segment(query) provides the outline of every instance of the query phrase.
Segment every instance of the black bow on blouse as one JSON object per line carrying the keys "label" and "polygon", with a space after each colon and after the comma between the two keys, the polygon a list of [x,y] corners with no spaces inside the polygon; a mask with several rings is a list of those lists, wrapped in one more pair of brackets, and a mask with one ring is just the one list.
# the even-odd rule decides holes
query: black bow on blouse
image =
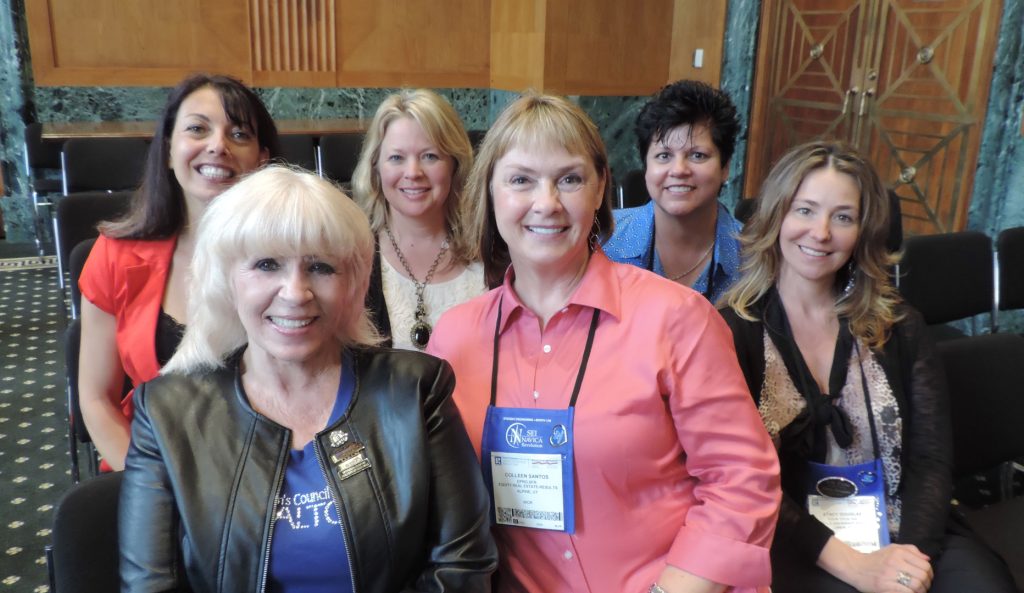
{"label": "black bow on blouse", "polygon": [[793,382],[807,403],[806,407],[782,432],[783,453],[798,458],[824,463],[827,453],[826,428],[830,428],[837,444],[843,448],[849,447],[853,440],[853,429],[849,418],[845,411],[836,405],[842,388],[845,384],[853,341],[847,319],[840,318],[840,328],[829,378],[828,393],[822,393],[797,346],[785,311],[777,291],[773,287],[762,301],[765,305],[762,317],[769,336],[779,353]]}

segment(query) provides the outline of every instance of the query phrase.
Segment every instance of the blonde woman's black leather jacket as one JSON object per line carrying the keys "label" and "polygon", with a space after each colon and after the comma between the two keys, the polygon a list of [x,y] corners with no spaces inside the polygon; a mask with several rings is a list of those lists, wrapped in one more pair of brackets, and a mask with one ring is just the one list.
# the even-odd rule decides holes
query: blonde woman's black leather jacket
{"label": "blonde woman's black leather jacket", "polygon": [[[354,352],[355,387],[351,405],[341,420],[315,436],[317,453],[342,520],[356,593],[490,591],[490,576],[497,564],[497,552],[489,530],[488,499],[474,452],[451,396],[455,379],[449,364],[424,354],[384,349],[359,349]],[[236,355],[225,369],[199,375],[159,377],[136,390],[131,444],[125,470],[119,514],[122,592],[178,591],[255,593],[265,589],[276,494],[281,488],[290,446],[291,432],[254,411],[243,393]],[[363,444],[369,468],[359,469],[360,463],[342,464],[353,474],[341,477],[336,460],[353,453],[351,443]],[[345,432],[346,442],[340,446],[338,429]]]}

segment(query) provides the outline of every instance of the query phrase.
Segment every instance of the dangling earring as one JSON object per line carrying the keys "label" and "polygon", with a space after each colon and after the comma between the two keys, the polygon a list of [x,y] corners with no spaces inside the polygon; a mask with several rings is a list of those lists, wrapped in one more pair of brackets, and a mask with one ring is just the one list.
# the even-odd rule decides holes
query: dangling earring
{"label": "dangling earring", "polygon": [[841,299],[849,298],[855,287],[856,283],[856,269],[852,258],[847,265],[847,273],[848,279],[842,291]]}
{"label": "dangling earring", "polygon": [[589,246],[591,253],[599,249],[600,243],[601,228],[597,213],[595,213],[594,221],[589,238]]}

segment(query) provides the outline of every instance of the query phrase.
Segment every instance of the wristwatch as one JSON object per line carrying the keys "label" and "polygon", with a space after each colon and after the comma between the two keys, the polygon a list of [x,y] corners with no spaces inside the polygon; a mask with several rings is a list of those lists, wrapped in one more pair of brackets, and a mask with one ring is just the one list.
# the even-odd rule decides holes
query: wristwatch
{"label": "wristwatch", "polygon": [[648,593],[666,593],[665,590],[656,583],[653,583],[650,588],[649,587]]}

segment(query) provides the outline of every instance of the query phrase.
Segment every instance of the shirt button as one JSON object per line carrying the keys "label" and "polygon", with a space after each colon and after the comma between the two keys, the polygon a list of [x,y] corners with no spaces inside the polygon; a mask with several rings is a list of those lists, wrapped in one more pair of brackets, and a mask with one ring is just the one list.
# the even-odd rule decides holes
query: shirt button
{"label": "shirt button", "polygon": [[533,393],[533,397],[536,401],[539,397],[539,393],[538,391],[534,391]]}
{"label": "shirt button", "polygon": [[543,346],[543,352],[546,353],[550,353],[551,351],[551,346],[546,344],[546,345]]}
{"label": "shirt button", "polygon": [[571,550],[566,550],[563,555],[566,560],[570,560],[573,558],[573,554]]}

